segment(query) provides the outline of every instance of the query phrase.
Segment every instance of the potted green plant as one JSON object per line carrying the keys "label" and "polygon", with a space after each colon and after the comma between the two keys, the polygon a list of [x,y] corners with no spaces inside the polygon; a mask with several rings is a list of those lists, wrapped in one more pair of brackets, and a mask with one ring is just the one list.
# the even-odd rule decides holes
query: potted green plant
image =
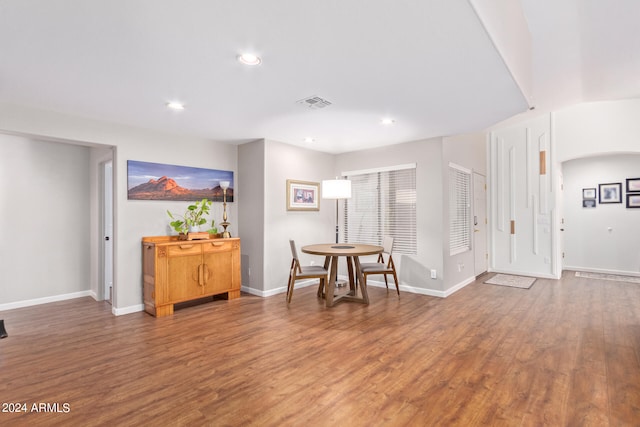
{"label": "potted green plant", "polygon": [[210,235],[210,237],[217,237],[218,233],[218,230],[216,226],[215,225],[215,221],[216,220],[212,219],[211,224],[211,228],[208,230],[207,231]]}
{"label": "potted green plant", "polygon": [[168,216],[173,220],[170,224],[174,230],[181,235],[185,235],[189,232],[195,232],[199,231],[199,227],[207,222],[205,216],[209,214],[210,208],[212,202],[205,198],[188,206],[183,215],[174,214],[168,210],[167,211]]}

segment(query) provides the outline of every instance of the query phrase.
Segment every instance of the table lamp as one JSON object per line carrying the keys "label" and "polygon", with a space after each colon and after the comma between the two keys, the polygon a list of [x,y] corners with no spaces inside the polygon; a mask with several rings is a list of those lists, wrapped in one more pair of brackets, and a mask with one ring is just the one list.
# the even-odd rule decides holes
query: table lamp
{"label": "table lamp", "polygon": [[227,228],[230,224],[227,220],[226,201],[226,192],[230,185],[230,181],[220,181],[220,186],[223,191],[223,221],[221,224],[224,228],[222,235],[223,238],[230,238],[231,235]]}
{"label": "table lamp", "polygon": [[339,243],[339,222],[338,201],[341,199],[346,199],[351,198],[351,181],[346,179],[339,179],[337,178],[333,180],[322,180],[322,199],[336,199],[336,244]]}

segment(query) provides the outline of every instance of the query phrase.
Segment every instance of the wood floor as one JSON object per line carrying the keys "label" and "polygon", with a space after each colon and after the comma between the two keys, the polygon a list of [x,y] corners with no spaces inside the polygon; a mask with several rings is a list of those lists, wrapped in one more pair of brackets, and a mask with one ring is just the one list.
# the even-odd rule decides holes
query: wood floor
{"label": "wood floor", "polygon": [[[640,284],[577,278],[567,271],[561,281],[538,279],[529,291],[475,282],[446,299],[417,295],[370,287],[371,306],[345,302],[328,309],[316,297],[316,286],[296,290],[288,307],[283,294],[265,299],[248,295],[232,301],[220,300],[179,310],[172,317],[156,319],[144,313],[113,317],[109,305],[86,298],[1,312],[10,337],[0,340],[0,401],[6,411],[9,403],[26,403],[27,413],[0,412],[0,425],[135,426],[139,425],[284,426],[422,426],[438,425],[571,426],[640,426]],[[48,403],[50,412],[32,412],[33,404]]]}

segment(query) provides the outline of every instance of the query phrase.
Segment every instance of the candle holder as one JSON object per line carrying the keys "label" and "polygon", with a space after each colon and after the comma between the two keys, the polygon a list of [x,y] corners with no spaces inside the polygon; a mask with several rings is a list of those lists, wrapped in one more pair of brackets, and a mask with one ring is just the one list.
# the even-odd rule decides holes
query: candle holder
{"label": "candle holder", "polygon": [[220,225],[225,228],[222,234],[222,238],[230,238],[231,235],[227,228],[230,224],[227,220],[226,201],[226,192],[229,187],[230,183],[229,181],[220,181],[220,186],[223,191],[223,221]]}

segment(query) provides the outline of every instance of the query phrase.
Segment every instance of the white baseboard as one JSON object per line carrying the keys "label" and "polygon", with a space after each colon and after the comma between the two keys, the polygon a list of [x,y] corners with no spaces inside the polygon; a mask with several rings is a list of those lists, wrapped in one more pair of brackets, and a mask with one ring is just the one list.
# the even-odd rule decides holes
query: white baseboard
{"label": "white baseboard", "polygon": [[144,311],[144,304],[138,304],[140,305],[135,305],[122,308],[117,308],[112,306],[112,312],[115,316],[119,316],[138,312]]}
{"label": "white baseboard", "polygon": [[[426,288],[408,286],[401,283],[399,287],[400,287],[401,292],[405,292],[437,297],[446,298],[474,281],[476,277],[470,277],[450,288],[444,291]],[[240,289],[244,292],[261,297],[267,297],[283,293],[285,293],[287,289],[285,286],[264,291],[244,286]],[[314,279],[311,279],[309,280],[296,282],[296,288],[299,288],[316,285],[318,280]],[[368,286],[387,288],[384,282],[372,280],[368,280]],[[395,284],[389,282],[389,288],[395,289]],[[345,276],[338,279],[347,280]]]}
{"label": "white baseboard", "polygon": [[601,269],[595,268],[588,268],[572,266],[563,266],[563,270],[577,271],[584,272],[593,273],[610,274],[627,276],[640,277],[640,272],[636,272],[620,270]]}
{"label": "white baseboard", "polygon": [[[260,290],[244,286],[242,286],[241,291],[254,295],[262,297],[267,297],[283,293],[286,293],[287,289],[285,286],[272,289],[265,291]],[[315,285],[317,285],[317,279],[311,279],[307,280],[301,280],[296,282],[295,288],[300,288]]]}
{"label": "white baseboard", "polygon": [[91,290],[86,290],[88,291],[83,291],[66,294],[52,296],[39,298],[28,300],[18,301],[10,303],[0,304],[0,311],[2,311],[32,306],[44,304],[54,302],[78,298],[89,296],[94,297]]}
{"label": "white baseboard", "polygon": [[[405,292],[423,295],[445,298],[451,295],[471,283],[475,281],[475,277],[470,277],[444,291],[427,288],[415,287],[405,285],[401,283],[399,287],[402,292]],[[385,282],[368,280],[368,286],[386,288]],[[389,282],[389,288],[395,288],[395,284]]]}

